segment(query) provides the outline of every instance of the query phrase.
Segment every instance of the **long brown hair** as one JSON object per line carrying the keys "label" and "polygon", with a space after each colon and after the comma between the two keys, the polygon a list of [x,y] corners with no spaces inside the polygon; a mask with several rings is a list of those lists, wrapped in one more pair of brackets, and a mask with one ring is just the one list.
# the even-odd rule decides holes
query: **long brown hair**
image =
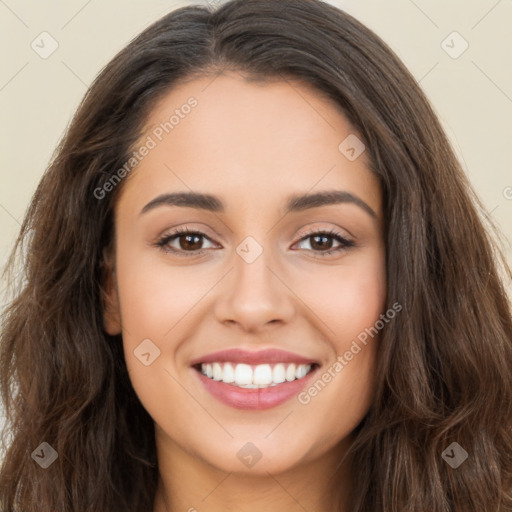
{"label": "long brown hair", "polygon": [[[109,337],[103,329],[102,311],[104,256],[113,239],[113,208],[124,181],[100,199],[97,193],[129,159],[153,105],[180,81],[232,69],[258,79],[302,80],[336,102],[365,142],[372,168],[382,182],[386,235],[388,304],[401,303],[403,311],[385,326],[379,348],[376,396],[369,412],[358,427],[352,448],[354,483],[350,512],[502,512],[512,510],[512,310],[502,282],[512,275],[482,215],[483,208],[467,180],[427,100],[410,73],[382,40],[347,13],[318,0],[233,0],[216,9],[191,5],[169,13],[141,33],[102,70],[85,96],[34,195],[7,268],[18,287],[3,316],[0,362],[2,396],[8,420],[4,432],[5,453],[0,473],[0,511],[152,512],[158,474],[153,422],[134,393],[125,366],[121,336]],[[45,470],[30,455],[46,441],[59,455]],[[456,442],[469,456],[456,470],[441,455]]]}

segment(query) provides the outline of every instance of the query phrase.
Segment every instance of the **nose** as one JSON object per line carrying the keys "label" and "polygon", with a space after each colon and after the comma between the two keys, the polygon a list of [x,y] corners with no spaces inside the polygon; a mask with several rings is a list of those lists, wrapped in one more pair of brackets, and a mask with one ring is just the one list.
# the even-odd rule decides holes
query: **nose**
{"label": "nose", "polygon": [[215,308],[215,315],[218,321],[224,324],[235,324],[241,329],[248,332],[256,332],[262,330],[270,323],[289,323],[295,312],[293,291],[286,283],[286,279],[279,270],[271,267],[267,258],[267,250],[263,252],[255,261],[249,263],[236,254],[234,258],[234,267],[225,278],[223,287],[216,301]]}

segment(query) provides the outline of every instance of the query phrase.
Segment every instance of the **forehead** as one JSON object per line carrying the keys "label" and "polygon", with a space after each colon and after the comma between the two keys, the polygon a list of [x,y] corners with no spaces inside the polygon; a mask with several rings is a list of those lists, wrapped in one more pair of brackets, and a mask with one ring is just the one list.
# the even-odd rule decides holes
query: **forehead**
{"label": "forehead", "polygon": [[380,208],[380,193],[377,178],[369,171],[366,153],[351,162],[339,149],[340,143],[355,132],[336,103],[305,83],[285,80],[262,81],[249,81],[239,74],[232,72],[224,75],[196,78],[176,86],[165,95],[151,111],[139,144],[152,139],[151,148],[133,171],[127,188],[139,195],[144,191],[153,196],[172,189],[206,191],[237,200],[243,206],[242,198],[253,197],[262,204],[274,198],[277,202],[284,195],[327,189],[338,188],[363,194],[377,212]]}

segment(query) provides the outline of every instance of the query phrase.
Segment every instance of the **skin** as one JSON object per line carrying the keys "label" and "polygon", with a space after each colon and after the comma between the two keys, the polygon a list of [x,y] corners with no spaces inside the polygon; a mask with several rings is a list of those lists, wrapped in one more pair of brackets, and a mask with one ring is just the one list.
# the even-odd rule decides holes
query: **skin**
{"label": "skin", "polygon": [[[335,103],[305,84],[296,81],[248,82],[240,73],[230,72],[216,77],[195,78],[172,89],[151,112],[142,141],[192,95],[199,103],[138,165],[125,182],[115,209],[116,240],[105,313],[105,328],[111,335],[122,332],[126,362],[136,394],[155,422],[160,477],[154,512],[179,511],[333,511],[335,498],[346,504],[353,479],[348,461],[335,470],[351,441],[350,433],[365,415],[372,403],[378,336],[369,342],[320,393],[304,406],[295,397],[279,406],[261,411],[239,410],[222,403],[205,391],[190,361],[215,351],[238,346],[250,350],[277,348],[314,358],[321,364],[320,375],[349,349],[357,335],[374,324],[385,310],[386,283],[381,190],[377,178],[370,172],[366,153],[350,162],[337,147],[353,130]],[[354,203],[333,204],[282,215],[288,195],[311,193],[333,189],[351,192],[375,211],[375,217]],[[144,206],[162,193],[193,191],[214,194],[227,205],[223,213],[176,206],[162,205],[140,214]],[[205,253],[186,257],[190,248],[183,236],[168,243],[184,256],[162,251],[156,241],[179,226],[204,232],[194,246]],[[356,245],[322,257],[322,253],[342,245],[332,237],[319,246],[313,237],[303,238],[312,231],[334,229]],[[247,236],[253,237],[264,251],[253,263],[247,263],[235,250]],[[161,354],[147,367],[133,353],[143,339],[151,339]],[[252,468],[243,465],[236,453],[248,442],[255,444],[263,456]]]}

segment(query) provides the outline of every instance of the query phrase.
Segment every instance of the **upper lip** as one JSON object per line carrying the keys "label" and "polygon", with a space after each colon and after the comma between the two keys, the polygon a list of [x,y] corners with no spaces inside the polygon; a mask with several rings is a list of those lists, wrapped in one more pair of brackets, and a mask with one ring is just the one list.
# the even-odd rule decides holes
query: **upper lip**
{"label": "upper lip", "polygon": [[193,360],[190,364],[193,366],[203,363],[222,362],[229,362],[251,364],[255,365],[262,364],[269,364],[283,362],[287,363],[308,364],[313,364],[318,362],[313,359],[290,352],[277,349],[266,349],[255,351],[250,351],[237,348],[232,349],[228,349],[208,354]]}

